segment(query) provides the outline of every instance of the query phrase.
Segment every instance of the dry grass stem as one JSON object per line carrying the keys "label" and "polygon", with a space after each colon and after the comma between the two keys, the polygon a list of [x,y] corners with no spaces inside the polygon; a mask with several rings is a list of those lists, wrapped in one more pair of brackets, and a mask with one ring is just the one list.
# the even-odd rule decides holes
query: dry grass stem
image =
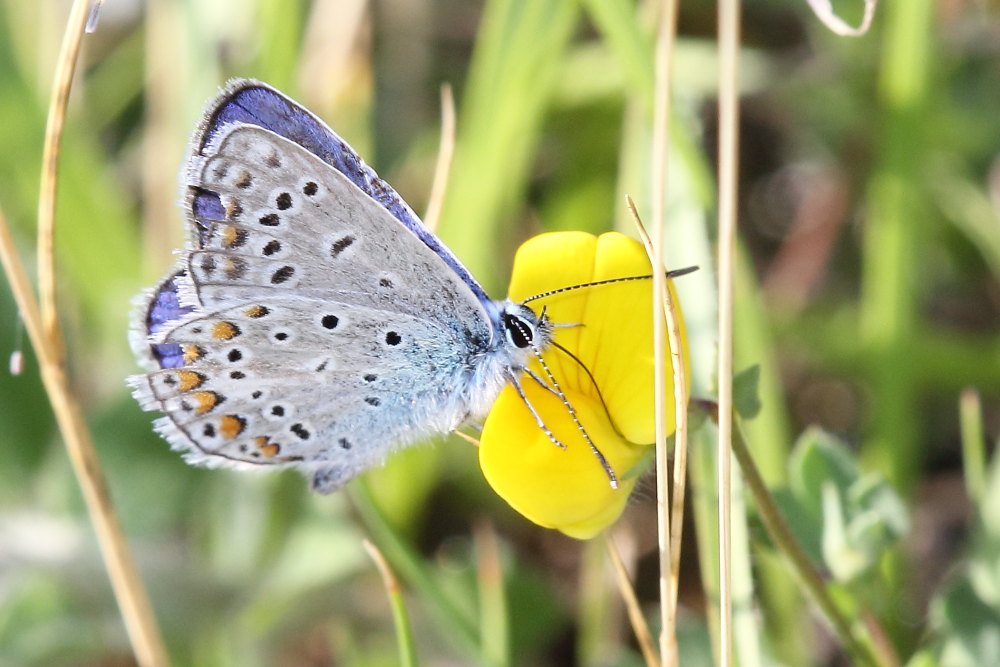
{"label": "dry grass stem", "polygon": [[864,0],[864,12],[861,23],[858,27],[852,27],[836,15],[830,0],[807,0],[808,4],[816,15],[825,26],[837,35],[849,37],[859,37],[865,35],[868,31],[872,22],[877,4],[877,0]]}
{"label": "dry grass stem", "polygon": [[460,438],[476,447],[480,447],[480,441],[476,438],[456,429],[450,432]]}
{"label": "dry grass stem", "polygon": [[[682,545],[684,521],[688,442],[688,399],[686,369],[684,365],[683,351],[677,307],[670,289],[665,289],[661,295],[663,310],[666,318],[668,342],[670,350],[674,384],[675,436],[673,478],[674,482],[670,516],[671,576],[673,595],[671,601],[676,616],[681,544]],[[626,201],[654,271],[661,267],[656,261],[652,242],[641,220],[633,200],[627,196]]]}
{"label": "dry grass stem", "polygon": [[455,107],[451,86],[446,83],[441,86],[441,133],[438,153],[431,192],[423,222],[427,229],[434,233],[439,221],[446,193],[455,147]]}
{"label": "dry grass stem", "polygon": [[399,583],[384,556],[378,548],[373,543],[364,538],[362,545],[373,561],[383,581],[384,586],[389,596],[397,594],[400,590]]}
{"label": "dry grass stem", "polygon": [[88,0],[75,0],[71,8],[55,71],[44,139],[37,216],[37,264],[41,321],[45,337],[54,342],[53,349],[57,355],[56,362],[62,363],[63,348],[57,318],[55,290],[54,231],[57,197],[59,152],[70,91],[83,36],[88,20]]}
{"label": "dry grass stem", "polygon": [[655,643],[635,593],[634,588],[621,556],[613,540],[605,533],[605,542],[616,576],[616,580],[634,633],[647,667],[655,667],[661,664],[656,650]]}
{"label": "dry grass stem", "polygon": [[717,459],[718,465],[718,489],[720,588],[720,666],[732,665],[731,519],[731,491],[732,479],[731,464],[733,413],[732,381],[733,375],[733,298],[738,176],[738,124],[739,114],[738,63],[740,8],[739,0],[720,0],[718,36],[720,59],[719,98],[718,253],[719,318],[718,323],[718,393],[719,407]]}
{"label": "dry grass stem", "polygon": [[[661,622],[660,653],[666,665],[675,665],[678,660],[675,625],[675,606],[672,602],[676,597],[671,575],[673,571],[668,490],[668,460],[666,427],[665,320],[661,295],[666,292],[666,277],[662,271],[654,270],[652,311],[655,364],[655,389],[656,443],[657,516],[659,553],[659,587]],[[653,128],[653,156],[651,189],[653,220],[652,254],[654,268],[662,264],[666,210],[668,141],[670,135],[672,58],[676,34],[677,0],[663,0],[660,5],[655,56],[655,91]]]}
{"label": "dry grass stem", "polygon": [[137,662],[144,667],[156,667],[169,664],[147,594],[143,586],[110,499],[108,488],[80,407],[71,392],[67,375],[54,341],[45,334],[39,307],[34,297],[25,269],[18,256],[6,221],[0,211],[0,257],[30,340],[36,352],[45,389],[48,395],[75,474],[78,480]]}

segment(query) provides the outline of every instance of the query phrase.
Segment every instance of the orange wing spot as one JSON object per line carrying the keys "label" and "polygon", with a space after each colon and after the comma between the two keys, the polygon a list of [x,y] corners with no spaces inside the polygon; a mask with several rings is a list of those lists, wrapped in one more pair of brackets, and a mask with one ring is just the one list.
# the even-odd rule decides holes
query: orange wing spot
{"label": "orange wing spot", "polygon": [[215,339],[222,340],[229,340],[237,336],[241,333],[239,328],[233,323],[226,321],[220,321],[213,325],[212,330],[212,335]]}
{"label": "orange wing spot", "polygon": [[222,243],[224,248],[230,248],[237,238],[237,229],[234,227],[225,227],[222,233]]}
{"label": "orange wing spot", "polygon": [[205,354],[205,350],[201,346],[190,344],[183,346],[183,356],[185,364],[190,364],[198,360]]}
{"label": "orange wing spot", "polygon": [[195,408],[196,414],[205,414],[211,410],[224,400],[222,396],[213,391],[199,391],[189,395],[197,404]]}
{"label": "orange wing spot", "polygon": [[176,376],[179,382],[179,390],[182,392],[187,392],[192,390],[203,384],[206,379],[204,375],[193,371],[185,370],[180,370],[176,372]]}
{"label": "orange wing spot", "polygon": [[227,439],[232,439],[241,434],[246,425],[246,420],[238,415],[226,415],[219,419],[219,429],[222,436]]}
{"label": "orange wing spot", "polygon": [[265,457],[272,458],[276,456],[280,451],[280,445],[268,442],[268,437],[264,436],[265,437],[258,437],[255,441],[259,450],[263,453]]}
{"label": "orange wing spot", "polygon": [[253,318],[259,318],[264,316],[269,313],[268,309],[263,306],[259,305],[254,305],[244,310],[244,314],[248,317]]}

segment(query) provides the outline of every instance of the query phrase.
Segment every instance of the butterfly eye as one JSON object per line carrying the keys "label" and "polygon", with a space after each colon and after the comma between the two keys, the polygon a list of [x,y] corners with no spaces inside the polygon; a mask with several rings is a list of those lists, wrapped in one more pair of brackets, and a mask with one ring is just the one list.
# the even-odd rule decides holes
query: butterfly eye
{"label": "butterfly eye", "polygon": [[531,326],[522,319],[506,312],[503,316],[508,339],[518,348],[522,349],[527,347],[531,344],[534,332]]}

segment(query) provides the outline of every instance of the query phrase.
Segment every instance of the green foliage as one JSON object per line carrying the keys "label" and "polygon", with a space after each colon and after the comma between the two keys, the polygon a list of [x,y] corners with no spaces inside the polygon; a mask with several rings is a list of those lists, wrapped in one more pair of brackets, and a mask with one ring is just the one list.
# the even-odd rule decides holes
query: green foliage
{"label": "green foliage", "polygon": [[[155,435],[122,382],[136,370],[125,336],[129,299],[167,267],[181,239],[175,175],[202,103],[230,76],[254,76],[284,88],[332,123],[418,210],[428,195],[439,130],[437,87],[446,80],[456,89],[459,140],[439,233],[496,297],[502,295],[514,248],[532,233],[554,229],[631,230],[622,197],[630,193],[649,222],[653,32],[647,2],[614,0],[506,0],[370,3],[367,16],[344,13],[351,3],[223,0],[216,2],[107,3],[97,32],[85,37],[62,147],[56,242],[61,323],[69,346],[67,366],[91,427],[112,492],[176,665],[397,664],[392,612],[406,608],[417,658],[428,664],[640,664],[615,592],[606,585],[603,554],[529,524],[492,494],[477,467],[475,449],[454,438],[406,451],[345,494],[314,498],[295,474],[260,476],[190,468]],[[881,2],[872,34],[854,41],[829,35],[800,0],[744,4],[741,246],[737,270],[735,394],[751,451],[799,540],[829,581],[840,606],[881,624],[906,665],[991,664],[1000,650],[1000,459],[985,464],[1000,391],[999,238],[996,188],[1000,77],[994,40],[1000,19],[989,3]],[[26,364],[20,377],[0,373],[0,665],[117,664],[129,655],[127,638],[30,349],[24,343]],[[694,397],[711,401],[717,347],[714,272],[714,4],[681,1],[667,202],[667,265],[703,268],[677,281],[690,341]],[[30,270],[46,107],[67,4],[0,0],[0,202]],[[740,663],[816,664],[837,659],[817,654],[814,623],[787,564],[768,549],[753,550],[738,488],[734,576],[740,598],[734,636]],[[706,418],[691,436],[693,530],[687,530],[686,564],[698,557],[703,581],[682,577],[682,664],[709,664],[717,639],[715,432]],[[953,573],[925,611],[920,597],[935,584],[914,546],[949,529],[926,521],[926,490],[947,479],[960,450],[956,396],[969,385],[982,391],[984,409],[968,415],[965,457],[974,516],[964,543],[931,570]],[[646,615],[653,615],[652,490],[643,480],[622,525],[623,544],[634,545],[637,587]],[[484,582],[471,526],[484,516],[498,528],[501,582]],[[404,587],[391,603],[360,543],[364,536],[379,544]],[[0,285],[0,360],[16,346],[16,309],[5,282]]]}
{"label": "green foliage", "polygon": [[936,642],[936,652],[941,664],[958,667],[988,664],[994,661],[1000,650],[1000,454],[994,454],[987,477],[985,491],[976,509],[976,522],[970,549],[960,570],[952,576],[947,585],[931,604],[930,614],[931,624]]}
{"label": "green foliage", "polygon": [[873,573],[885,555],[909,529],[909,518],[904,504],[882,476],[876,473],[862,474],[856,460],[842,442],[819,429],[813,428],[804,432],[795,445],[789,464],[789,487],[787,492],[776,494],[783,512],[788,518],[794,533],[812,557],[840,583],[849,584]]}

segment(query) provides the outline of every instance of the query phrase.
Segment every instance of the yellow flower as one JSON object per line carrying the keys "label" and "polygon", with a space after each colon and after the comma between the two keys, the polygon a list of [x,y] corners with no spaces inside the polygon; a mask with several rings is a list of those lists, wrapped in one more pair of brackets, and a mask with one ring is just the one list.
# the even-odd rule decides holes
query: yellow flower
{"label": "yellow flower", "polygon": [[[480,465],[490,486],[516,510],[536,523],[584,540],[593,536],[620,516],[640,471],[637,465],[647,455],[654,440],[654,367],[651,312],[652,280],[642,280],[574,290],[531,302],[531,307],[540,314],[542,306],[553,323],[582,325],[555,329],[555,341],[574,354],[593,376],[593,382],[577,362],[551,345],[544,354],[545,361],[596,446],[601,450],[619,479],[619,490],[611,489],[607,475],[559,399],[526,376],[521,380],[529,400],[566,449],[559,449],[540,429],[513,387],[505,387],[485,420],[479,452]],[[609,233],[597,237],[580,231],[542,234],[521,245],[515,259],[509,294],[514,302],[552,289],[618,277],[649,275],[650,265],[641,244],[619,233]],[[673,410],[668,410],[668,430],[673,431]],[[536,362],[532,369],[542,377],[546,374]],[[668,390],[672,396],[671,375],[667,368]]]}

